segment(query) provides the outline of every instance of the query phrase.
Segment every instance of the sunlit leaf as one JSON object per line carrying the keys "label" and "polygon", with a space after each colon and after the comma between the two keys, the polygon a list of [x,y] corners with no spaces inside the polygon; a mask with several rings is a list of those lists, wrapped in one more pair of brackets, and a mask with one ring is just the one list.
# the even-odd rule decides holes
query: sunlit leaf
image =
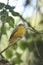
{"label": "sunlit leaf", "polygon": [[13,26],[14,28],[14,21],[13,17],[9,16],[8,16],[6,20],[12,28]]}
{"label": "sunlit leaf", "polygon": [[7,58],[11,58],[13,55],[12,50],[9,49],[5,51],[5,54]]}
{"label": "sunlit leaf", "polygon": [[6,27],[3,25],[2,24],[1,30],[2,34],[6,34]]}
{"label": "sunlit leaf", "polygon": [[21,58],[21,54],[20,54],[16,52],[16,56],[13,60],[12,58],[12,63],[15,64],[20,64],[22,62]]}

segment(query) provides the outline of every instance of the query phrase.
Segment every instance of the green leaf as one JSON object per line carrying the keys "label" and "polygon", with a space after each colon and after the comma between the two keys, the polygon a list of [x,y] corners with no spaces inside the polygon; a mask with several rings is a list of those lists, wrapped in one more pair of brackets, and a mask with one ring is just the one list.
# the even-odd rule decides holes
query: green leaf
{"label": "green leaf", "polygon": [[7,58],[11,58],[13,55],[12,50],[9,49],[5,51],[5,54]]}
{"label": "green leaf", "polygon": [[19,13],[17,12],[12,12],[12,15],[15,16],[19,16]]}
{"label": "green leaf", "polygon": [[10,5],[6,5],[5,8],[8,9],[9,9],[9,10],[13,16],[19,16],[19,13],[14,11],[12,7]]}
{"label": "green leaf", "polygon": [[11,14],[14,16],[19,16],[19,13],[12,10],[10,10]]}
{"label": "green leaf", "polygon": [[1,9],[6,5],[4,3],[0,3],[0,9]]}
{"label": "green leaf", "polygon": [[8,12],[6,10],[2,10],[0,13],[1,15],[5,15],[3,14],[8,15]]}
{"label": "green leaf", "polygon": [[10,26],[14,28],[14,21],[13,17],[9,16],[8,16],[6,20],[9,24]]}
{"label": "green leaf", "polygon": [[19,59],[21,56],[22,55],[16,52],[16,55]]}
{"label": "green leaf", "polygon": [[5,22],[5,15],[1,16],[1,21],[4,22]]}
{"label": "green leaf", "polygon": [[5,8],[11,10],[13,9],[10,5],[6,5]]}
{"label": "green leaf", "polygon": [[14,50],[16,50],[18,46],[17,47],[17,42],[15,42],[13,46],[10,47]]}
{"label": "green leaf", "polygon": [[8,15],[8,12],[6,10],[2,10],[0,13],[2,22],[6,22],[6,19]]}
{"label": "green leaf", "polygon": [[3,24],[1,28],[1,33],[4,34],[6,34],[6,28]]}
{"label": "green leaf", "polygon": [[23,41],[20,41],[18,45],[19,45],[19,47],[23,50],[25,50],[28,46],[27,42],[25,40],[21,40]]}
{"label": "green leaf", "polygon": [[19,58],[17,57],[13,59],[12,62],[13,65],[15,64],[19,64],[23,61]]}

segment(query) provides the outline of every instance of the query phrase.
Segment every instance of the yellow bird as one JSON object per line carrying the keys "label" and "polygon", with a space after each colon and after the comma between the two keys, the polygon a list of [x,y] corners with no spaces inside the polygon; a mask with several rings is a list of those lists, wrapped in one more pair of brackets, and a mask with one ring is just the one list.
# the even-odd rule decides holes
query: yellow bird
{"label": "yellow bird", "polygon": [[11,44],[16,40],[24,35],[25,29],[25,28],[24,24],[20,24],[16,27],[15,31],[14,29],[11,35],[9,40],[9,44]]}

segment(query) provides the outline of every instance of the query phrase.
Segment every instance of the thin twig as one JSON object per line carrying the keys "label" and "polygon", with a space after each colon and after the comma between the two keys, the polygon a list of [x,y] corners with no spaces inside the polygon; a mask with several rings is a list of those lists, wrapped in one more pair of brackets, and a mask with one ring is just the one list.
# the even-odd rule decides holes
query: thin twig
{"label": "thin twig", "polygon": [[5,48],[5,49],[0,52],[0,55],[4,52],[9,48],[15,44],[15,42],[17,42],[17,39],[16,41]]}

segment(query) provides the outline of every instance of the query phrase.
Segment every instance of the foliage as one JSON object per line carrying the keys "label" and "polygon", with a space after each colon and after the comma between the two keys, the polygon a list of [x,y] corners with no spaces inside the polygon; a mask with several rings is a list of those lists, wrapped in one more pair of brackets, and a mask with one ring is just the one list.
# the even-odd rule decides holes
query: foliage
{"label": "foliage", "polygon": [[12,51],[13,50],[8,49],[8,51],[7,49],[5,53],[7,58],[11,58],[13,54]]}
{"label": "foliage", "polygon": [[16,57],[12,59],[14,60],[11,60],[13,64],[20,64],[22,61],[20,57],[21,57],[21,54],[17,53],[16,52]]}
{"label": "foliage", "polygon": [[[6,33],[7,29],[5,26],[5,23],[7,23],[12,27],[14,28],[14,18],[11,16],[9,16],[9,12],[10,13],[14,16],[19,16],[19,13],[18,13],[12,10],[14,9],[9,5],[5,5],[4,3],[0,3],[0,11],[1,9],[0,13],[0,17],[1,15],[0,19],[2,22],[1,33],[4,34]],[[8,12],[8,10],[9,10],[9,11]],[[6,28],[6,29],[5,30],[5,28]]]}
{"label": "foliage", "polygon": [[[21,57],[22,57],[23,53],[20,53],[21,50],[22,52],[24,52],[25,50],[28,49],[28,51],[29,53],[32,53],[33,51],[35,58],[37,58],[38,60],[43,60],[43,34],[36,33],[36,30],[38,30],[40,32],[39,30],[42,29],[43,26],[43,15],[40,15],[40,16],[38,15],[36,16],[36,14],[30,18],[30,21],[28,22],[26,21],[26,22],[24,22],[25,20],[22,18],[22,16],[17,12],[14,11],[13,7],[7,4],[7,5],[3,3],[0,3],[0,19],[2,23],[2,26],[0,27],[0,40],[1,40],[1,37],[2,35],[6,35],[8,30],[9,31],[11,28],[14,28],[15,20],[14,17],[18,16],[17,17],[21,17],[22,20],[23,20],[23,23],[26,23],[28,25],[27,27],[29,28],[26,28],[26,32],[24,30],[25,34],[24,36],[25,38],[16,42],[14,42],[14,45],[9,48],[7,50],[5,50],[5,55],[7,60],[10,59],[10,62],[14,65],[16,64],[19,64],[24,61],[23,60],[21,60]],[[30,0],[26,0],[25,6],[27,6],[28,4],[30,4]],[[9,30],[7,29],[7,27],[5,26],[6,23],[8,23],[10,27]],[[39,63],[39,61],[36,62],[35,64],[38,64]],[[17,51],[18,48],[20,48],[20,51]],[[38,25],[39,25],[39,27],[42,26],[41,28],[38,28]],[[33,27],[31,26],[33,22]],[[11,13],[11,16],[8,14]],[[35,21],[35,17],[36,17],[36,21]],[[31,23],[31,25],[29,24],[29,22]],[[39,55],[42,57],[40,58]],[[40,30],[43,31],[43,30]],[[34,28],[34,27],[36,27]],[[35,30],[35,29],[37,29]],[[37,49],[37,48],[39,48]],[[13,52],[15,52],[13,53]],[[40,0],[41,1],[41,0]],[[38,13],[39,14],[39,13]],[[40,19],[39,18],[40,18]],[[37,24],[37,25],[36,24]],[[7,37],[7,36],[6,36]],[[36,44],[36,45],[35,45]],[[37,52],[38,51],[38,52]],[[39,54],[39,55],[38,55]],[[4,56],[4,55],[3,55]],[[13,57],[14,56],[14,57]]]}

